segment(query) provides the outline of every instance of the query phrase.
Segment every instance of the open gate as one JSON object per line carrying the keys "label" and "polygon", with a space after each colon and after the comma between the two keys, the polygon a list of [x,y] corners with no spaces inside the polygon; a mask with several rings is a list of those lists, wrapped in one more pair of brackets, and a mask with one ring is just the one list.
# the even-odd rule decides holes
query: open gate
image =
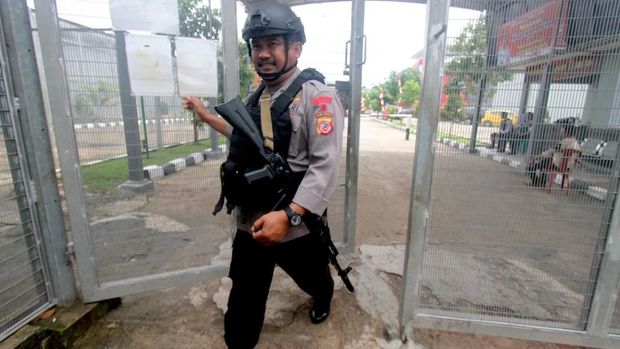
{"label": "open gate", "polygon": [[[225,156],[226,141],[207,127],[196,127],[192,115],[181,109],[179,94],[156,90],[149,94],[140,95],[132,92],[128,71],[129,47],[137,42],[136,35],[101,25],[86,26],[65,18],[84,16],[93,20],[109,9],[92,7],[92,13],[58,13],[53,0],[35,0],[41,63],[53,126],[73,244],[68,251],[76,262],[83,297],[88,302],[184,284],[225,275],[228,269],[234,223],[224,211],[215,217],[210,214],[220,194],[219,168]],[[220,5],[222,17],[223,53],[224,92],[225,100],[239,94],[236,6],[235,1],[222,1]],[[354,216],[354,211],[344,212],[344,201],[356,200],[348,195],[355,182],[344,183],[344,170],[334,200],[334,209],[329,212],[335,240],[345,240],[343,251],[350,250],[354,225],[345,222],[345,214]],[[180,38],[173,36],[151,35],[149,47],[169,47],[171,41],[179,51]],[[345,228],[350,233],[339,235]]]}
{"label": "open gate", "polygon": [[[620,95],[620,58],[616,39],[620,32],[620,4],[615,1],[528,0],[516,1],[452,0],[429,1],[426,55],[421,112],[418,124],[407,258],[402,295],[401,322],[406,332],[413,326],[609,348],[620,346],[619,258],[620,219],[618,193],[620,120],[616,112]],[[452,12],[461,7],[480,11],[475,17],[463,18]],[[538,167],[550,147],[554,156]],[[575,159],[566,149],[574,149],[577,142],[579,154]],[[461,32],[450,32],[451,26],[461,26]]]}

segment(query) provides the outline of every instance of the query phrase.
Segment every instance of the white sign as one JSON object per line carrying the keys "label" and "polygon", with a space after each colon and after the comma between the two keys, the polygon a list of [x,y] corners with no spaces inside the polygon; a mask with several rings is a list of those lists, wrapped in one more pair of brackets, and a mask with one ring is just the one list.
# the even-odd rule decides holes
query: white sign
{"label": "white sign", "polygon": [[217,97],[218,89],[217,64],[217,41],[204,39],[188,38],[176,38],[177,66],[177,74],[179,85],[179,94],[182,96],[213,97]]}
{"label": "white sign", "polygon": [[130,31],[130,30],[164,34],[179,35],[179,20],[177,0],[110,0],[110,12],[113,28],[117,30]]}
{"label": "white sign", "polygon": [[171,47],[169,38],[164,36],[138,35],[127,34],[126,39],[126,47],[129,72],[132,93],[136,95],[154,95],[159,96],[175,94],[175,90],[172,63]]}

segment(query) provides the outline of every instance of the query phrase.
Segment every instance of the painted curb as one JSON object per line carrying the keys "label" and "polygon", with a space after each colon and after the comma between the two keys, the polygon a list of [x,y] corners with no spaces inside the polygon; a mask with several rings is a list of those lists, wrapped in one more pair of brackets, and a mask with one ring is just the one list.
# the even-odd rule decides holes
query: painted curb
{"label": "painted curb", "polygon": [[188,167],[194,166],[208,160],[214,160],[223,158],[226,152],[226,144],[220,145],[219,149],[215,152],[209,149],[207,149],[199,154],[199,152],[193,153],[183,158],[175,159],[164,165],[152,165],[144,167],[143,171],[145,179],[152,180],[160,179],[180,171]]}
{"label": "painted curb", "polygon": [[[118,121],[116,122],[108,122],[88,123],[84,123],[74,124],[74,129],[78,130],[79,129],[109,128],[125,125],[123,121]],[[159,124],[170,124],[184,122],[188,122],[193,119],[187,118],[167,118],[159,120]],[[148,120],[144,120],[144,123],[148,124],[156,125],[158,121],[156,120],[150,119]],[[142,122],[140,119],[140,125]]]}

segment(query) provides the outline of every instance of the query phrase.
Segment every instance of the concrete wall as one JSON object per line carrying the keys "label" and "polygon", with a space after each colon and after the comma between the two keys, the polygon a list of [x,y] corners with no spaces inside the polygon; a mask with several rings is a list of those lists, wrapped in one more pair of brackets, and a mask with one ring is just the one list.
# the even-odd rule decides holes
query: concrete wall
{"label": "concrete wall", "polygon": [[[569,117],[575,117],[580,118],[584,117],[584,109],[588,92],[588,85],[584,84],[552,84],[547,107],[549,118],[548,122],[552,122],[558,119]],[[515,74],[513,80],[500,83],[497,87],[491,103],[490,108],[495,109],[509,110],[517,113],[519,109],[519,104],[522,92],[524,74]],[[531,84],[528,98],[526,111],[534,111],[535,104],[539,86],[538,84]]]}
{"label": "concrete wall", "polygon": [[617,55],[607,55],[602,57],[601,70],[598,80],[587,90],[587,96],[583,121],[588,123],[593,127],[602,128],[611,127],[620,128],[620,62]]}

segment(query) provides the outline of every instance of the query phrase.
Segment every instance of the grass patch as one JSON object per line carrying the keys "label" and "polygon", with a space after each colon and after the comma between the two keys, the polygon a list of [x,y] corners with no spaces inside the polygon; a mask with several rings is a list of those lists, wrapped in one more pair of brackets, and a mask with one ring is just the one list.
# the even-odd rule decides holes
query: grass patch
{"label": "grass patch", "polygon": [[[81,166],[82,181],[86,190],[90,193],[110,193],[116,191],[118,186],[128,179],[128,167],[127,158],[123,157],[94,164]],[[144,152],[142,156],[143,167],[151,165],[163,165],[175,159],[185,157],[192,153],[205,151],[204,150],[210,148],[211,144],[210,140],[203,140],[197,143],[191,143],[149,151],[148,158]],[[220,136],[220,144],[225,143],[225,137]]]}
{"label": "grass patch", "polygon": [[467,144],[469,144],[471,139],[463,137],[454,135],[444,132],[438,131],[439,138],[440,137],[446,139],[450,139],[460,143]]}
{"label": "grass patch", "polygon": [[[453,135],[445,132],[438,131],[438,134],[440,138],[449,139],[456,141],[456,142],[468,145],[470,144],[470,138],[468,138],[460,136]],[[476,144],[479,145],[489,145],[489,143],[487,142],[477,141]]]}

